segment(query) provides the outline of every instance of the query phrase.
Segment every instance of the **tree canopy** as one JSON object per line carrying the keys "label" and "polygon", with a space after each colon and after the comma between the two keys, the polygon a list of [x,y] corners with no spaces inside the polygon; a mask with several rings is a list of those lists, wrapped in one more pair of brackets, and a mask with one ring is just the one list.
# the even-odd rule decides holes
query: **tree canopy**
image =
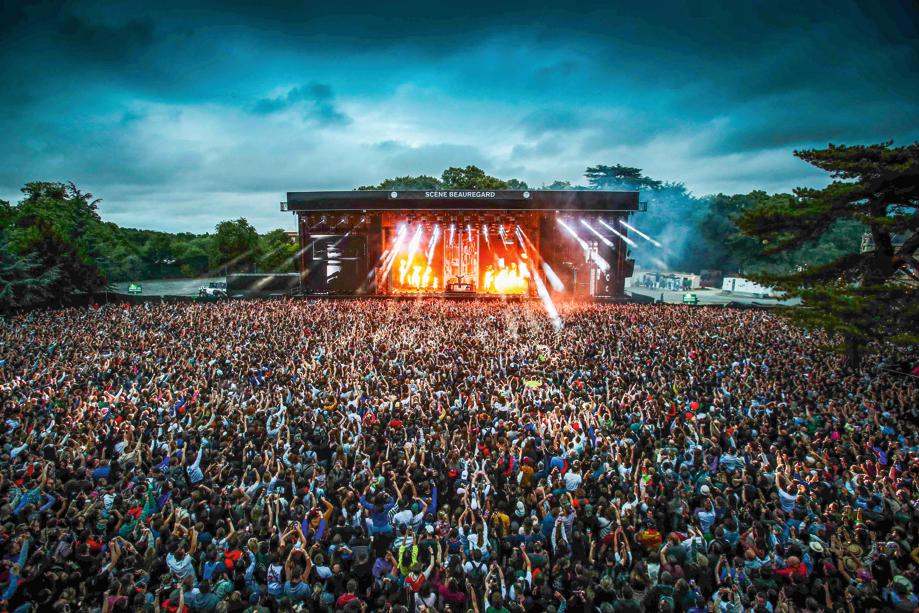
{"label": "tree canopy", "polygon": [[[4,261],[12,266],[5,271],[11,280],[20,277],[18,286],[24,288],[22,276],[27,275],[34,281],[28,294],[66,294],[98,291],[108,284],[99,266],[97,245],[92,241],[93,231],[101,222],[97,212],[97,202],[91,194],[82,192],[72,183],[31,182],[22,189],[25,198],[15,207],[4,206],[3,215],[6,219],[0,239],[4,244]],[[22,296],[17,296],[11,303],[22,302]],[[20,258],[20,262],[13,262],[13,258]],[[18,287],[15,283],[7,288]]]}
{"label": "tree canopy", "polygon": [[416,190],[435,190],[443,188],[440,180],[434,177],[426,175],[419,175],[417,176],[404,176],[387,179],[376,185],[369,185],[356,188],[362,191],[385,190],[407,191]]}
{"label": "tree canopy", "polygon": [[252,272],[256,262],[262,254],[259,248],[259,238],[257,232],[245,218],[229,221],[224,221],[217,224],[211,251],[211,266],[216,269],[222,267],[228,272]]}
{"label": "tree canopy", "polygon": [[260,237],[261,244],[259,249],[261,254],[258,260],[259,269],[268,272],[295,272],[296,257],[298,253],[297,241],[282,229],[276,229],[265,234]]}
{"label": "tree canopy", "polygon": [[590,187],[594,189],[613,190],[619,189],[632,190],[659,190],[664,184],[660,181],[651,179],[643,175],[641,169],[617,164],[615,166],[601,165],[588,167],[585,171],[585,176]]}
{"label": "tree canopy", "polygon": [[109,283],[165,278],[209,276],[217,269],[287,272],[295,269],[296,242],[281,228],[260,236],[245,219],[220,223],[215,234],[172,233],[124,228],[100,219],[97,206],[99,201],[70,183],[34,182],[22,188],[23,198],[14,205],[0,200],[0,310],[25,307],[63,298],[74,293],[90,293],[105,290]]}
{"label": "tree canopy", "polygon": [[405,176],[386,179],[375,185],[357,187],[358,190],[432,190],[455,189],[502,190],[524,190],[529,188],[526,183],[517,179],[503,180],[489,175],[482,169],[474,165],[468,165],[464,167],[450,167],[444,170],[440,179],[427,175]]}
{"label": "tree canopy", "polygon": [[824,189],[800,188],[789,198],[767,200],[743,212],[736,221],[743,232],[764,242],[766,255],[800,251],[830,237],[842,227],[863,227],[870,237],[868,248],[862,250],[857,243],[827,261],[805,262],[792,272],[759,275],[762,281],[802,298],[803,308],[794,310],[793,316],[804,324],[821,326],[842,335],[851,361],[857,365],[863,345],[879,338],[908,343],[919,342],[919,303],[916,252],[919,247],[919,143],[897,147],[888,142],[869,146],[830,146],[825,149],[795,151],[797,157],[831,173],[833,181]]}

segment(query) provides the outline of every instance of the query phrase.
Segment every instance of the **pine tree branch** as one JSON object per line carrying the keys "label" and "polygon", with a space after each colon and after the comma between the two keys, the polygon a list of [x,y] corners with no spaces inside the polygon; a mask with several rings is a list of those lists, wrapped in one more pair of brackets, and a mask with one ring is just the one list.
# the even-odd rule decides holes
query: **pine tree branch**
{"label": "pine tree branch", "polygon": [[826,283],[856,280],[858,273],[868,265],[873,256],[872,252],[848,254],[824,265],[811,267],[801,271],[784,275],[753,275],[756,279],[760,280],[766,284],[784,289],[791,290],[817,283]]}
{"label": "pine tree branch", "polygon": [[907,239],[904,242],[896,251],[896,255],[901,257],[912,256],[919,248],[919,232],[915,232]]}

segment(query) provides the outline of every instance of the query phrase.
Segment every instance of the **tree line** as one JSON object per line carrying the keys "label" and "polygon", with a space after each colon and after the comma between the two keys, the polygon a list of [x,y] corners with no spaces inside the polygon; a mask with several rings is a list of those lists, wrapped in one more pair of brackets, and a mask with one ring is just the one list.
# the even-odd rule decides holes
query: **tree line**
{"label": "tree line", "polygon": [[[648,208],[632,221],[661,245],[643,243],[632,252],[640,266],[691,272],[710,270],[739,273],[803,299],[791,316],[804,325],[819,325],[838,333],[854,363],[865,344],[882,337],[906,344],[919,342],[919,262],[919,143],[895,147],[889,142],[866,146],[838,146],[794,152],[797,157],[828,172],[832,180],[824,189],[799,188],[790,193],[769,194],[765,192],[695,196],[682,183],[661,181],[644,175],[641,169],[620,164],[587,166],[582,185],[559,180],[533,188],[521,180],[496,178],[474,165],[447,168],[439,177],[425,175],[393,177],[357,190],[525,189],[578,190],[637,190]],[[281,228],[261,235],[244,219],[221,221],[210,234],[172,233],[123,228],[99,218],[98,201],[72,183],[34,182],[23,187],[23,197],[15,206],[0,200],[0,310],[42,303],[50,297],[101,290],[112,282],[179,277],[201,277],[241,271],[285,272],[295,270],[296,241]]]}
{"label": "tree line", "polygon": [[22,188],[23,197],[16,205],[0,200],[0,309],[20,308],[76,293],[91,293],[105,290],[112,283],[154,279],[207,277],[233,272],[271,271],[286,272],[295,270],[296,241],[281,228],[261,235],[244,218],[217,223],[213,234],[173,233],[122,227],[102,220],[98,211],[98,200],[72,183],[32,182]]}

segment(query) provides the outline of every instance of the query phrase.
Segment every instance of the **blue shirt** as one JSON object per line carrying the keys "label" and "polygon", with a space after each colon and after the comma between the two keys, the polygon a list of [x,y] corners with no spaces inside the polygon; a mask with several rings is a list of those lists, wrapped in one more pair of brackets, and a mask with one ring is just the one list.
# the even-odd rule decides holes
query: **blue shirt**
{"label": "blue shirt", "polygon": [[551,535],[557,518],[549,512],[542,521],[541,527],[541,531],[545,539],[551,539]]}
{"label": "blue shirt", "polygon": [[284,589],[283,591],[284,595],[296,601],[302,600],[311,594],[312,589],[308,583],[301,581],[295,585],[289,580],[284,583]]}

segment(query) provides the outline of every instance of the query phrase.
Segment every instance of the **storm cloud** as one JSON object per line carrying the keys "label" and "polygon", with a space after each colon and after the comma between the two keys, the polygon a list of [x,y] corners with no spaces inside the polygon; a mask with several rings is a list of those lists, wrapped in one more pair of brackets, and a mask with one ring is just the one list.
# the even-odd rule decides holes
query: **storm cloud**
{"label": "storm cloud", "polygon": [[298,109],[306,121],[313,121],[323,126],[334,125],[346,125],[352,120],[337,108],[330,86],[322,83],[313,82],[293,88],[282,95],[258,100],[252,110],[257,114],[267,115],[291,109]]}
{"label": "storm cloud", "polygon": [[0,2],[0,134],[0,199],[17,200],[19,188],[29,180],[71,180],[102,198],[102,216],[125,226],[206,232],[222,219],[246,215],[260,230],[293,225],[277,208],[287,190],[348,189],[395,175],[436,174],[448,165],[477,164],[494,174],[517,177],[535,186],[558,179],[581,182],[584,167],[598,163],[635,165],[659,180],[683,181],[694,194],[773,190],[826,183],[827,176],[792,157],[792,150],[829,143],[905,142],[919,139],[919,20],[914,2],[834,3],[764,2],[701,5],[674,1],[641,8],[632,3],[568,3],[564,6],[470,1],[461,9],[446,3],[332,3],[212,1],[191,4],[165,0],[152,12],[138,5],[88,1]]}

